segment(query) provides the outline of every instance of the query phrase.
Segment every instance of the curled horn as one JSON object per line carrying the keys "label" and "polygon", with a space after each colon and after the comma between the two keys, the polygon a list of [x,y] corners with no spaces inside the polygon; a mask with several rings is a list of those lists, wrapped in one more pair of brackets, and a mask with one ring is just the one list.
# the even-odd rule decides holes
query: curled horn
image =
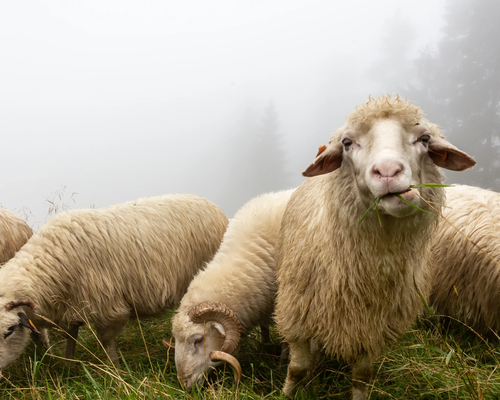
{"label": "curled horn", "polygon": [[224,361],[228,363],[233,368],[235,384],[238,385],[241,379],[242,375],[242,370],[240,364],[236,358],[230,354],[220,351],[211,351],[209,356],[212,361]]}
{"label": "curled horn", "polygon": [[19,300],[15,301],[12,301],[6,304],[5,307],[9,311],[17,307],[22,306],[27,306],[33,309],[34,310],[36,309],[36,305],[32,302],[28,300]]}
{"label": "curled horn", "polygon": [[203,302],[192,308],[189,312],[189,318],[194,323],[202,323],[208,321],[214,321],[220,323],[224,328],[226,336],[222,347],[220,351],[230,354],[235,350],[239,342],[241,334],[241,326],[238,319],[232,310],[222,303],[210,302]]}

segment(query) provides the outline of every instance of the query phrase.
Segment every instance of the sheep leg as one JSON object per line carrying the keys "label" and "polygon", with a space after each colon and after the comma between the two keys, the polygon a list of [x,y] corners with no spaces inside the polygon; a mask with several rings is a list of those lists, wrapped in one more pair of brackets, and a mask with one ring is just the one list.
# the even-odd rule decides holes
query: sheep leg
{"label": "sheep leg", "polygon": [[50,346],[50,342],[48,334],[48,330],[46,328],[42,328],[40,331],[41,335],[40,336],[36,335],[32,335],[34,341],[37,346],[42,348],[50,354],[52,354],[52,352]]}
{"label": "sheep leg", "polygon": [[288,361],[289,357],[289,347],[288,343],[284,342],[282,342],[281,347],[281,351],[279,364],[280,366],[285,364]]}
{"label": "sheep leg", "polygon": [[271,343],[270,338],[270,334],[269,325],[265,324],[267,325],[260,325],[261,335],[261,344],[267,344]]}
{"label": "sheep leg", "polygon": [[112,326],[100,327],[96,327],[96,331],[98,338],[112,363],[116,366],[120,365],[119,364],[119,357],[117,353],[115,343],[115,339],[123,330],[127,323],[127,320],[122,321],[114,321],[114,324]]}
{"label": "sheep leg", "polygon": [[313,364],[314,368],[317,367],[320,362],[321,358],[321,349],[319,345],[316,341],[312,340],[310,342],[310,349],[312,356],[312,366]]}
{"label": "sheep leg", "polygon": [[372,363],[369,356],[364,354],[358,357],[352,365],[353,386],[352,399],[355,400],[364,400],[368,399],[368,385],[370,381],[372,376],[373,368]]}
{"label": "sheep leg", "polygon": [[311,370],[313,359],[310,349],[310,345],[309,341],[303,341],[299,342],[289,342],[290,360],[288,367],[287,375],[283,389],[284,394],[289,397],[294,393],[300,382],[307,374]]}
{"label": "sheep leg", "polygon": [[65,358],[73,360],[75,357],[76,342],[78,334],[79,328],[81,324],[77,323],[72,323],[69,327],[67,332],[66,333],[67,338],[66,341],[65,354]]}

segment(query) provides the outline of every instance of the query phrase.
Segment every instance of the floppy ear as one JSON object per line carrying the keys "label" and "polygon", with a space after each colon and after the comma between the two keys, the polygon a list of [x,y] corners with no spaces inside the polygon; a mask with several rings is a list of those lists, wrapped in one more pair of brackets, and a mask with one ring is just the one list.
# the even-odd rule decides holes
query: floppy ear
{"label": "floppy ear", "polygon": [[309,167],[301,174],[306,177],[311,177],[324,174],[329,173],[337,169],[341,166],[342,160],[343,147],[342,143],[338,142],[339,143],[331,143],[327,146],[324,145],[320,146],[318,153],[314,161]]}
{"label": "floppy ear", "polygon": [[477,162],[470,156],[457,148],[447,141],[439,137],[432,136],[429,142],[428,154],[436,165],[449,170],[460,171],[473,167]]}

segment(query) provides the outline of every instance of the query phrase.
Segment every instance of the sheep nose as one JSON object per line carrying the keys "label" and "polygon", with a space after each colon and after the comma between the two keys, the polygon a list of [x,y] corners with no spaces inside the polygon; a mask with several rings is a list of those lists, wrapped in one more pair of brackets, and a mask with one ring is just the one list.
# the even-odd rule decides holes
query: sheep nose
{"label": "sheep nose", "polygon": [[395,177],[403,172],[404,168],[403,163],[396,161],[383,161],[373,165],[371,170],[372,176],[379,179],[390,179]]}

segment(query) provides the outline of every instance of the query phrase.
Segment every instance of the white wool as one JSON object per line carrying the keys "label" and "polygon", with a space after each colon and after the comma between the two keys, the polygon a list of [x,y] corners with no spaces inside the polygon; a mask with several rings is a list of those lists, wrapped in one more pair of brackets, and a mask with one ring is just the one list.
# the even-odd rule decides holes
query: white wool
{"label": "white wool", "polygon": [[[208,329],[201,324],[195,324],[189,320],[188,313],[192,308],[205,301],[222,303],[229,307],[238,318],[244,335],[257,325],[267,325],[271,322],[276,291],[275,264],[275,246],[284,210],[293,190],[265,194],[251,200],[241,208],[230,222],[219,250],[213,259],[204,270],[199,272],[191,283],[173,320],[172,329],[176,345],[176,362],[179,379],[183,381],[189,389],[193,384],[202,380],[204,375],[214,364],[207,356],[211,350],[220,350],[221,340],[206,338],[203,352],[197,352],[193,343],[195,337],[209,336]],[[221,337],[217,330],[213,330],[214,335]]]}
{"label": "white wool", "polygon": [[446,204],[442,212],[445,219],[440,220],[439,229],[434,237],[432,249],[432,288],[430,302],[438,315],[448,315],[461,319],[479,333],[488,334],[492,328],[497,334],[500,330],[500,194],[489,190],[463,185],[446,188]]}
{"label": "white wool", "polygon": [[20,355],[27,341],[13,349],[9,343],[15,338],[14,334],[4,341],[2,336],[12,324],[11,315],[19,313],[20,309],[6,310],[4,305],[11,301],[29,300],[37,306],[36,312],[27,307],[23,308],[38,328],[51,327],[46,318],[65,329],[79,324],[92,323],[114,362],[119,361],[113,343],[131,317],[137,313],[140,317],[155,316],[178,304],[194,274],[212,258],[221,241],[227,225],[227,219],[219,208],[207,200],[194,195],[180,194],[145,198],[101,209],[87,209],[67,211],[56,215],[40,228],[15,256],[0,269],[0,369]]}
{"label": "white wool", "polygon": [[0,264],[4,263],[14,256],[14,255],[24,244],[32,236],[33,232],[32,230],[24,220],[5,208],[0,207]]}

